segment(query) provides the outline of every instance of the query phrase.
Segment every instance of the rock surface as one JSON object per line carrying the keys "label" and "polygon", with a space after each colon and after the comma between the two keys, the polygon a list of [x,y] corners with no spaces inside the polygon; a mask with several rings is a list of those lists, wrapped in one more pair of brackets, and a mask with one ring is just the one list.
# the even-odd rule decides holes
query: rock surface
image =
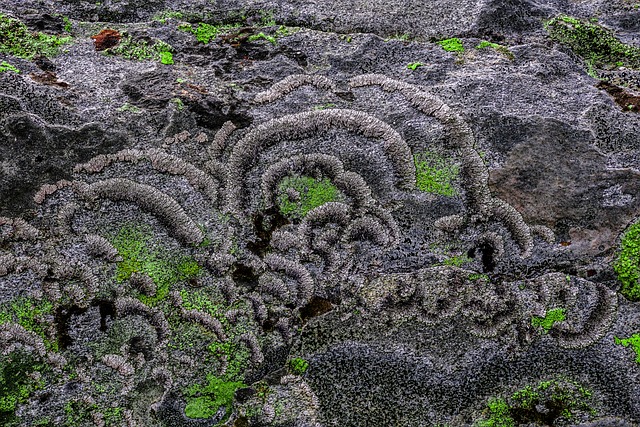
{"label": "rock surface", "polygon": [[[142,1],[0,0],[0,397],[0,425],[109,426],[392,426],[631,426],[640,423],[640,310],[631,288],[639,283],[640,238],[632,238],[640,210],[640,4],[627,0],[434,0],[321,1],[167,0]],[[56,55],[31,43],[26,54],[11,47],[50,36],[69,37]],[[95,36],[108,29],[112,40],[103,46]],[[24,23],[28,28],[17,42],[13,36]]]}

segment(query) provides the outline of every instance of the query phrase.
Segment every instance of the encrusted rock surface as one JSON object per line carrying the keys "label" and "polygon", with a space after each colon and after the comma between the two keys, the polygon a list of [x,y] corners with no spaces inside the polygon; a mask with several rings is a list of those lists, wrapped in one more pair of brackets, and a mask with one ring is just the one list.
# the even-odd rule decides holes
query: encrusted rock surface
{"label": "encrusted rock surface", "polygon": [[[0,0],[0,424],[10,426],[506,426],[632,426],[640,423],[640,291],[634,291],[640,265],[640,103],[640,3],[629,0],[386,0],[364,1],[124,0]],[[45,37],[65,38],[58,53],[38,50]]]}

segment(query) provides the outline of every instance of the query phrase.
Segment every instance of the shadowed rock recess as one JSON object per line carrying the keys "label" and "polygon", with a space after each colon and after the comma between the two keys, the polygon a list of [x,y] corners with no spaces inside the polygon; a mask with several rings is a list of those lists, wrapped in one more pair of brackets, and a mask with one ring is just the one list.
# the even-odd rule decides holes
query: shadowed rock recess
{"label": "shadowed rock recess", "polygon": [[632,0],[328,0],[319,2],[220,0],[0,0],[0,426],[180,427],[185,426],[413,426],[417,427],[638,426],[640,419],[640,2]]}

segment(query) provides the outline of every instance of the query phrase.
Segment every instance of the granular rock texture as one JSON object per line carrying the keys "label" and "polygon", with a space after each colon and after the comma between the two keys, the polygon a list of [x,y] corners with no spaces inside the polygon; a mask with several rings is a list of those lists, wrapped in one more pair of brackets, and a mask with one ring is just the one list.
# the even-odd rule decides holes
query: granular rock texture
{"label": "granular rock texture", "polygon": [[640,424],[640,245],[640,5],[632,1],[492,0],[277,1],[157,1],[0,0],[0,424],[8,426],[151,426],[632,426]]}

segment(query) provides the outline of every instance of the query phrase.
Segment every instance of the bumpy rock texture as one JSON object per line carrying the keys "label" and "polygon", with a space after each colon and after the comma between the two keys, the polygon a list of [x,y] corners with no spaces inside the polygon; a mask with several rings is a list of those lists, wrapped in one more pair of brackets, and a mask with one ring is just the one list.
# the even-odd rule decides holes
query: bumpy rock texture
{"label": "bumpy rock texture", "polygon": [[[0,0],[0,113],[0,425],[107,426],[633,426],[640,422],[640,307],[623,287],[619,252],[624,233],[640,215],[640,4],[629,0],[598,1],[530,0],[224,1]],[[18,19],[33,33],[71,37],[57,55],[18,55],[3,24]],[[640,269],[640,241],[628,239],[626,272]],[[621,58],[608,60],[613,45],[603,45],[602,29],[624,46]]]}

